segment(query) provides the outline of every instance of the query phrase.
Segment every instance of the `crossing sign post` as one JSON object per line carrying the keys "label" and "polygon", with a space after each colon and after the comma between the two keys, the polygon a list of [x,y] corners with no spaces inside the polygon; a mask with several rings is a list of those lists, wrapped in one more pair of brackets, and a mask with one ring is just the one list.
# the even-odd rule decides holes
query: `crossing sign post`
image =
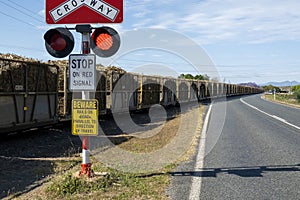
{"label": "crossing sign post", "polygon": [[56,1],[50,0],[46,0],[46,22],[49,24],[80,24],[103,23],[121,23],[123,20],[123,0],[54,0]]}
{"label": "crossing sign post", "polygon": [[[75,135],[80,135],[82,140],[82,161],[80,175],[86,175],[91,178],[94,174],[91,166],[89,145],[90,147],[90,136],[95,136],[98,132],[98,100],[90,100],[90,92],[95,91],[97,85],[95,80],[96,64],[95,55],[90,54],[91,43],[94,52],[97,56],[104,57],[110,57],[118,51],[120,44],[120,38],[117,32],[110,27],[92,28],[90,24],[99,23],[121,23],[123,20],[123,0],[46,0],[46,22],[49,24],[77,24],[75,30],[82,34],[82,54],[70,55],[69,59],[70,77],[70,89],[77,92],[81,91],[82,99],[73,100],[72,105],[72,133]],[[61,27],[49,30],[44,36],[46,48],[49,54],[55,57],[60,58],[67,56],[73,51],[74,39],[68,28]],[[91,38],[92,29],[96,29],[93,33]]]}

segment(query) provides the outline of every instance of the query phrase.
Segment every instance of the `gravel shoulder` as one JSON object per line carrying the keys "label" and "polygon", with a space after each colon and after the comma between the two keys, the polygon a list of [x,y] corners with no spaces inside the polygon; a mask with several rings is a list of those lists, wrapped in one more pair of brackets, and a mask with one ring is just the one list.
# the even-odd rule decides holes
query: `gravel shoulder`
{"label": "gravel shoulder", "polygon": [[81,142],[79,138],[70,134],[69,130],[62,127],[56,127],[50,129],[30,131],[11,136],[2,137],[0,143],[1,148],[2,150],[0,154],[0,175],[1,179],[0,186],[0,199],[8,196],[12,197],[16,195],[20,195],[29,191],[41,185],[49,179],[54,174],[68,169],[73,165],[78,163],[80,147]]}

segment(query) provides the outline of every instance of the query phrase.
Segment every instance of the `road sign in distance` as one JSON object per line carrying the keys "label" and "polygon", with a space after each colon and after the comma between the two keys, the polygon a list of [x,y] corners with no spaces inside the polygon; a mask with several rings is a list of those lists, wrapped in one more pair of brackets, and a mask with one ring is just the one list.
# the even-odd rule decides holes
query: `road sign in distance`
{"label": "road sign in distance", "polygon": [[117,31],[114,29],[110,27],[99,27],[101,28],[96,28],[92,34],[91,39],[91,47],[93,51],[97,56],[104,57],[109,57],[115,54],[118,50],[120,46],[120,37]]}
{"label": "road sign in distance", "polygon": [[83,100],[75,99],[73,100],[72,101],[72,134],[75,135],[98,135],[98,101],[95,99],[87,100]]}
{"label": "road sign in distance", "polygon": [[69,58],[69,78],[70,76],[69,89],[72,91],[95,91],[96,89],[95,75],[96,71],[96,59],[95,55],[91,54],[71,54]]}
{"label": "road sign in distance", "polygon": [[74,38],[71,32],[65,28],[59,27],[60,28],[56,28],[48,30],[44,35],[45,45],[47,52],[54,57],[58,58],[62,58],[65,57],[71,53],[74,47]]}

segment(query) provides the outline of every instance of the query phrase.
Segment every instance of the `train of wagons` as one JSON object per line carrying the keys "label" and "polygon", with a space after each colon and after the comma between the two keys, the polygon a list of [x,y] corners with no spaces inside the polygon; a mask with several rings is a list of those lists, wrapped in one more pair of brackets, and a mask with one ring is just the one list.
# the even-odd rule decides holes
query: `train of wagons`
{"label": "train of wagons", "polygon": [[[57,123],[61,120],[71,119],[71,102],[72,98],[80,97],[81,93],[73,93],[68,90],[68,68],[55,65],[42,63],[0,58],[0,133],[5,133],[25,130]],[[163,106],[175,105],[179,103],[184,103],[194,101],[198,101],[220,97],[260,93],[263,91],[259,88],[210,81],[181,79],[169,77],[151,76],[124,72],[116,70],[97,70],[97,87],[96,91],[91,93],[91,97],[97,99],[99,103],[99,114],[104,115],[110,112],[122,112],[130,110],[134,111],[151,107],[152,105],[159,104]]]}

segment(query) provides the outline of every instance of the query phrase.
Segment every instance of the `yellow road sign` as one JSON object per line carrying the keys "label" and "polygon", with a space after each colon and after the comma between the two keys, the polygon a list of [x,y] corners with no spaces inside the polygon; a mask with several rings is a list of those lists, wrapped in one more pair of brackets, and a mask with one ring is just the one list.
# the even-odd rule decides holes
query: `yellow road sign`
{"label": "yellow road sign", "polygon": [[72,100],[72,134],[75,135],[98,135],[98,102],[96,99],[86,100],[85,100],[76,99]]}

